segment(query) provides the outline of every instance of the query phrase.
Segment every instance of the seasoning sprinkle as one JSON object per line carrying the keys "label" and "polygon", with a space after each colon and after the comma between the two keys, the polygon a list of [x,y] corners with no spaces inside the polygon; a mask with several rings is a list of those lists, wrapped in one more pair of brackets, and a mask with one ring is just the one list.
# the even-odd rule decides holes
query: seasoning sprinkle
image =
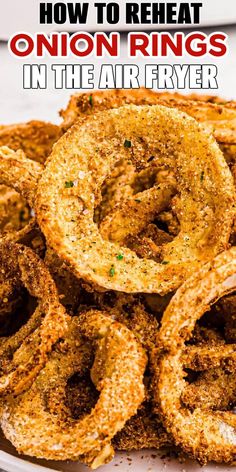
{"label": "seasoning sprinkle", "polygon": [[66,181],[65,184],[65,188],[72,188],[74,185],[73,181]]}
{"label": "seasoning sprinkle", "polygon": [[109,271],[109,274],[112,278],[115,274],[115,270],[114,265],[112,265]]}
{"label": "seasoning sprinkle", "polygon": [[124,143],[124,147],[129,148],[131,148],[132,144],[130,140],[125,139]]}
{"label": "seasoning sprinkle", "polygon": [[117,260],[121,260],[125,257],[121,254],[119,254],[116,256]]}

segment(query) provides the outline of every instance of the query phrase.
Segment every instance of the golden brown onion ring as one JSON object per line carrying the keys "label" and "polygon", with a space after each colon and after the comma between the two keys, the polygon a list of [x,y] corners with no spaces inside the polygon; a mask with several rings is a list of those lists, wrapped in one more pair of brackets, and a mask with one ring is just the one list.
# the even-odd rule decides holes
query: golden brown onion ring
{"label": "golden brown onion ring", "polygon": [[171,185],[165,184],[160,184],[158,185],[139,193],[123,201],[112,209],[114,210],[101,222],[100,229],[100,233],[104,238],[122,244],[130,235],[135,236],[139,233],[152,221],[153,221],[156,215],[168,207],[175,192],[175,188]]}
{"label": "golden brown onion ring", "polygon": [[[164,424],[168,432],[172,434],[176,444],[180,445],[189,454],[204,463],[210,460],[218,462],[230,462],[236,460],[236,417],[233,412],[209,411],[199,407],[192,411],[182,404],[181,398],[186,386],[185,375],[182,355],[185,348],[185,341],[189,340],[196,323],[216,300],[235,290],[236,284],[236,247],[226,251],[204,266],[193,276],[182,285],[172,299],[163,316],[162,325],[159,335],[160,351],[160,365],[157,371],[158,390],[156,394],[156,399],[161,409]],[[230,356],[230,360],[235,366],[236,357],[235,347]],[[227,359],[227,355],[222,348],[222,360]]]}
{"label": "golden brown onion ring", "polygon": [[[223,338],[217,333],[207,329],[205,333],[207,338],[209,333],[209,339],[186,348],[182,360],[185,369],[189,369],[200,372],[196,380],[192,382],[185,388],[181,398],[185,405],[192,410],[196,408],[228,410],[235,403],[236,397],[235,389],[236,385],[235,366],[235,360],[236,344],[226,344]],[[205,328],[201,328],[201,332]],[[230,357],[232,354],[232,360]]]}
{"label": "golden brown onion ring", "polygon": [[185,368],[191,369],[197,371],[205,370],[220,366],[223,359],[228,358],[235,353],[236,348],[236,344],[226,344],[220,343],[211,346],[207,345],[203,346],[192,346],[185,349],[182,359]]}
{"label": "golden brown onion ring", "polygon": [[61,110],[60,114],[63,119],[62,128],[65,131],[74,124],[77,120],[91,115],[98,112],[113,108],[118,108],[127,104],[144,105],[151,105],[156,104],[156,100],[157,94],[151,90],[143,88],[135,90],[124,90],[120,89],[114,90],[98,91],[90,93],[79,93],[72,96],[67,106],[66,110]]}
{"label": "golden brown onion ring", "polygon": [[81,119],[97,112],[120,107],[126,104],[143,105],[156,105],[158,104],[175,108],[187,113],[194,118],[202,123],[205,128],[211,131],[218,142],[228,164],[235,163],[236,155],[236,101],[226,101],[220,97],[214,96],[191,94],[186,95],[166,92],[160,93],[142,88],[137,90],[129,90],[101,91],[89,93],[81,93],[73,95],[70,100],[66,109],[60,113],[64,120],[61,126],[64,132],[79,119]]}
{"label": "golden brown onion ring", "polygon": [[15,230],[20,231],[24,228],[27,224],[30,218],[30,209],[23,198],[14,190],[4,185],[0,185],[0,231],[1,235],[12,234]]}
{"label": "golden brown onion ring", "polygon": [[[8,264],[1,268],[0,273],[0,311],[1,317],[8,315],[17,307],[19,300],[21,301],[22,289],[22,283],[16,272],[14,262],[12,265]],[[4,265],[1,260],[0,264]],[[0,249],[1,256],[2,254]]]}
{"label": "golden brown onion ring", "polygon": [[134,179],[135,173],[135,169],[129,161],[123,160],[117,164],[111,175],[106,181],[102,189],[102,200],[100,204],[96,210],[96,221],[101,221],[112,211],[116,204],[117,204],[132,196],[134,192],[132,185]]}
{"label": "golden brown onion ring", "polygon": [[[9,146],[13,151],[21,150],[26,154],[28,158],[43,164],[50,153],[54,142],[58,139],[61,134],[60,128],[55,125],[38,121],[32,121],[28,123],[0,126],[0,146]],[[19,242],[30,230],[29,222],[31,218],[30,209],[24,198],[14,190],[7,187],[8,186],[0,185],[0,226],[1,240],[15,241]]]}
{"label": "golden brown onion ring", "polygon": [[66,308],[67,312],[73,314],[79,306],[81,289],[81,284],[79,280],[70,272],[66,266],[53,251],[48,247],[46,253],[44,260],[45,263],[56,284],[59,296],[60,301],[65,308]]}
{"label": "golden brown onion ring", "polygon": [[223,367],[215,369],[210,369],[201,373],[196,381],[186,387],[181,398],[182,402],[191,410],[198,408],[203,409],[226,410],[232,408],[236,401],[236,381],[235,362],[233,368],[227,364]]}
{"label": "golden brown onion ring", "polygon": [[[3,211],[5,207],[5,201],[10,190],[8,187],[14,188],[11,200],[14,204],[14,200],[29,213],[25,224],[21,227],[17,224],[13,224],[14,220],[9,209],[9,204],[6,210],[6,219],[10,218],[9,225],[2,225],[0,239],[2,241],[23,242],[30,240],[35,228],[35,220],[32,216],[29,206],[32,208],[34,203],[36,183],[42,172],[43,167],[38,163],[26,158],[24,152],[20,150],[16,152],[5,146],[0,148],[0,165],[1,171],[0,180],[0,184],[6,184],[1,187],[3,190],[3,197],[1,206]],[[22,215],[18,211],[18,218]]]}
{"label": "golden brown onion ring", "polygon": [[35,190],[37,182],[43,171],[43,167],[38,163],[34,161],[29,159],[25,156],[24,152],[20,150],[16,152],[5,146],[0,148],[0,169],[1,167],[0,183],[13,187],[16,191],[20,193],[32,207],[34,206]]}
{"label": "golden brown onion ring", "polygon": [[[0,378],[0,394],[12,393],[17,394],[28,388],[45,363],[54,343],[64,334],[67,328],[68,316],[59,301],[57,291],[55,285],[42,261],[38,258],[32,250],[28,248],[17,244],[5,243],[0,246],[0,260],[1,274],[5,274],[6,278],[2,283],[3,285],[2,290],[6,284],[6,290],[9,291],[8,282],[8,277],[10,277],[10,287],[18,287],[21,283],[26,288],[31,296],[36,298],[40,301],[37,309],[37,313],[29,320],[28,324],[21,328],[21,332],[8,339],[4,340],[1,345],[1,364],[2,370]],[[39,318],[39,312],[41,315],[41,323],[39,327],[34,321]]]}
{"label": "golden brown onion ring", "polygon": [[235,103],[231,103],[223,105],[217,104],[194,101],[182,100],[173,100],[160,100],[159,103],[164,106],[173,107],[186,113],[191,116],[203,125],[205,129],[211,131],[218,143],[232,145],[236,144],[236,107]]}
{"label": "golden brown onion ring", "polygon": [[61,134],[60,128],[56,125],[49,123],[34,120],[27,123],[4,125],[0,127],[0,146],[7,146],[15,151],[21,150],[26,154],[28,158],[38,162],[44,164],[52,149],[53,144],[58,140]]}
{"label": "golden brown onion ring", "polygon": [[[194,271],[199,264],[209,259],[227,247],[234,214],[234,207],[235,194],[232,177],[222,154],[213,138],[203,131],[197,122],[181,112],[161,106],[145,107],[128,106],[91,116],[82,124],[76,125],[63,136],[55,146],[37,188],[37,219],[48,243],[71,268],[76,276],[106,288],[126,292],[154,292],[163,294],[175,289]],[[94,209],[101,199],[100,189],[102,184],[118,160],[128,158],[138,170],[148,167],[148,158],[153,155],[152,165],[167,166],[172,170],[177,172],[178,188],[182,210],[181,229],[177,237],[163,248],[164,264],[159,264],[147,259],[140,260],[133,251],[102,239],[97,226],[94,222]]]}
{"label": "golden brown onion ring", "polygon": [[[43,167],[39,164],[27,158],[22,151],[15,152],[5,146],[0,149],[0,163],[1,173],[0,182],[4,182],[10,185],[26,198],[30,205],[34,207],[34,201],[37,183],[39,178],[42,173]],[[56,283],[59,293],[63,300],[63,304],[69,309],[73,306],[77,304],[80,291],[79,283],[72,274],[67,271],[55,253],[48,249],[45,261]],[[35,235],[35,221],[33,217],[26,226],[19,231],[8,234],[2,239],[19,242],[32,246],[32,240]],[[71,288],[74,291],[72,296]]]}
{"label": "golden brown onion ring", "polygon": [[[94,469],[113,458],[114,452],[111,441],[114,436],[124,425],[129,418],[135,414],[144,397],[143,376],[146,364],[146,355],[132,333],[126,327],[100,312],[92,311],[80,316],[77,326],[76,318],[72,319],[72,330],[70,329],[64,345],[52,354],[45,367],[38,376],[31,389],[15,400],[11,400],[5,405],[2,416],[1,423],[5,435],[16,447],[19,452],[32,456],[60,460],[67,459],[76,460],[80,458]],[[63,415],[63,411],[58,411],[58,386],[61,394],[60,381],[65,386],[66,379],[71,376],[73,370],[79,370],[85,341],[93,344],[95,349],[95,359],[91,373],[92,380],[100,394],[98,401],[90,413],[77,421]],[[46,405],[44,387],[46,378],[49,383],[46,387]],[[58,368],[58,376],[54,369]]]}
{"label": "golden brown onion ring", "polygon": [[177,93],[161,92],[156,92],[149,89],[141,88],[136,90],[126,90],[120,89],[114,90],[98,91],[86,93],[79,93],[72,95],[66,109],[61,111],[60,114],[63,118],[63,122],[61,126],[64,131],[70,127],[80,118],[86,117],[99,111],[104,111],[113,108],[118,108],[127,104],[142,105],[157,105],[161,100],[192,101],[200,102],[199,105],[204,105],[204,102],[211,103],[217,103],[223,105],[234,105],[235,102],[228,102],[220,97],[205,95],[193,94],[185,95]]}

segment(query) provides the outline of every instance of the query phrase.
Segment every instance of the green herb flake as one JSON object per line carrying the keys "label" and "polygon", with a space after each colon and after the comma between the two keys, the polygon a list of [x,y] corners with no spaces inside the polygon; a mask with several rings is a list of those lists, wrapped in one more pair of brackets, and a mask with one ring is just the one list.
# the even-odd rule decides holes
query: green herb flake
{"label": "green herb flake", "polygon": [[121,260],[125,257],[121,254],[119,254],[116,256],[117,260]]}
{"label": "green herb flake", "polygon": [[92,108],[93,104],[93,96],[91,95],[89,95],[89,102]]}
{"label": "green herb flake", "polygon": [[204,179],[204,171],[202,171],[200,175],[200,181],[202,182]]}
{"label": "green herb flake", "polygon": [[72,188],[74,185],[73,181],[66,181],[65,184],[65,188]]}
{"label": "green herb flake", "polygon": [[163,265],[165,265],[169,264],[169,261],[164,260],[160,263]]}
{"label": "green herb flake", "polygon": [[141,200],[139,199],[135,199],[135,202],[140,203],[141,203]]}
{"label": "green herb flake", "polygon": [[112,277],[114,277],[115,273],[115,269],[114,265],[112,265],[109,271],[109,275]]}
{"label": "green herb flake", "polygon": [[131,148],[132,144],[130,140],[125,139],[124,143],[124,147],[127,148]]}

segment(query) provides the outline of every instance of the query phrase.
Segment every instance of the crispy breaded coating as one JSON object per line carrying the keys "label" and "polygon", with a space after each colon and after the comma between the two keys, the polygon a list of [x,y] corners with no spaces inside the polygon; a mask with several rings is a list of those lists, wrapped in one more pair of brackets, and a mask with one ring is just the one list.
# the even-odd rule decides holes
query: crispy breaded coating
{"label": "crispy breaded coating", "polygon": [[[39,121],[32,121],[27,123],[8,125],[2,125],[0,128],[0,147],[6,146],[14,151],[23,151],[29,159],[44,164],[52,149],[53,144],[58,140],[61,134],[61,129],[57,126],[52,124]],[[31,218],[30,210],[28,204],[24,198],[16,191],[7,187],[7,180],[5,185],[0,185],[0,237],[16,240],[19,232],[19,240],[22,235],[21,230],[28,225]],[[14,163],[12,162],[12,166],[14,170]]]}
{"label": "crispy breaded coating", "polygon": [[[164,294],[177,288],[188,275],[199,265],[227,247],[235,211],[234,206],[235,192],[232,176],[222,154],[212,136],[204,132],[196,121],[177,110],[159,106],[129,106],[92,115],[81,124],[77,124],[66,133],[55,146],[37,188],[37,220],[48,243],[70,267],[76,276],[105,289],[111,289],[130,293],[143,292]],[[178,173],[178,189],[182,209],[180,222],[181,232],[163,249],[163,265],[149,259],[139,259],[134,252],[102,238],[98,228],[94,221],[94,211],[100,200],[102,184],[121,157],[132,161],[138,171],[148,167],[149,156],[155,156],[153,162],[158,166],[169,163],[169,169]],[[132,143],[131,147],[124,146],[127,139]],[[168,133],[168,147],[165,146]]]}
{"label": "crispy breaded coating", "polygon": [[227,410],[232,408],[236,403],[236,378],[235,365],[230,367],[227,364],[223,367],[206,370],[200,374],[196,381],[187,386],[182,394],[181,399],[186,406],[192,410],[196,408],[220,410]]}
{"label": "crispy breaded coating", "polygon": [[[3,408],[1,423],[5,436],[15,445],[19,452],[34,456],[60,460],[67,459],[76,460],[80,458],[94,469],[112,459],[114,452],[111,441],[117,432],[122,429],[127,420],[136,413],[144,398],[143,376],[146,364],[146,354],[130,330],[103,313],[94,310],[83,314],[78,318],[72,318],[67,335],[62,340],[58,350],[53,353],[30,390],[17,399],[10,399]],[[91,373],[92,380],[100,394],[97,403],[88,414],[77,420],[70,417],[65,403],[65,388],[68,378],[83,367],[85,346],[85,342],[89,343],[95,355]],[[87,353],[85,359],[85,367],[87,364]]]}
{"label": "crispy breaded coating", "polygon": [[62,127],[64,131],[74,124],[77,119],[94,113],[99,111],[103,111],[112,108],[117,108],[126,104],[145,105],[153,105],[157,104],[163,100],[190,101],[199,101],[204,107],[204,102],[209,103],[225,105],[234,104],[234,102],[228,102],[219,97],[214,97],[216,96],[193,94],[185,95],[177,93],[161,92],[156,92],[149,89],[141,88],[136,90],[125,90],[121,89],[100,91],[85,93],[79,93],[72,95],[66,109],[61,111],[60,114],[63,119]]}
{"label": "crispy breaded coating", "polygon": [[0,128],[0,146],[7,146],[16,151],[22,149],[28,158],[40,163],[44,164],[52,149],[53,144],[58,140],[61,134],[60,128],[56,125],[49,123],[35,120],[27,123],[7,125],[5,125]]}

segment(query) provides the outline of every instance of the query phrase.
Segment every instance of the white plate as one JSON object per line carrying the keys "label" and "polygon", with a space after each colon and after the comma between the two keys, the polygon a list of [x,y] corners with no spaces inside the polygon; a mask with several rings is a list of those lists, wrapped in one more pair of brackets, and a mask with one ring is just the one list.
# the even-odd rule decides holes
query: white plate
{"label": "white plate", "polygon": [[[232,472],[234,467],[212,464],[201,468],[196,462],[188,460],[181,463],[176,459],[170,459],[168,454],[163,452],[158,454],[156,450],[146,450],[132,453],[117,453],[113,461],[109,464],[98,469],[99,472]],[[9,472],[85,472],[89,472],[89,469],[77,462],[65,462],[43,461],[32,460],[31,458],[20,458],[14,448],[7,440],[0,436],[0,467]]]}

